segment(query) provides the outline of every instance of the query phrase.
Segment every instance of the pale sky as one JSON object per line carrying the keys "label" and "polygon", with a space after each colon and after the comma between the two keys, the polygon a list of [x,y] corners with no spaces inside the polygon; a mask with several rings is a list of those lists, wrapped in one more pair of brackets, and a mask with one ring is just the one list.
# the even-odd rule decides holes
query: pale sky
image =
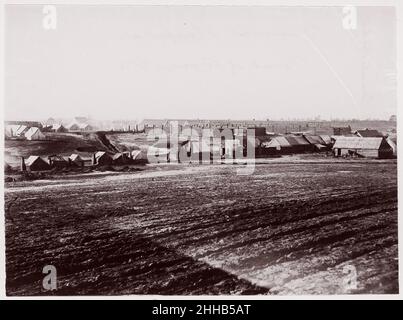
{"label": "pale sky", "polygon": [[82,115],[102,119],[177,118],[224,119],[277,119],[308,118],[320,115],[322,119],[339,118],[372,118],[387,119],[396,112],[396,58],[395,9],[390,7],[357,7],[357,30],[343,29],[343,13],[341,7],[252,7],[200,6],[87,6],[57,5],[57,30],[45,30],[42,25],[43,6],[10,5],[6,7],[5,113],[6,119],[36,119]]}

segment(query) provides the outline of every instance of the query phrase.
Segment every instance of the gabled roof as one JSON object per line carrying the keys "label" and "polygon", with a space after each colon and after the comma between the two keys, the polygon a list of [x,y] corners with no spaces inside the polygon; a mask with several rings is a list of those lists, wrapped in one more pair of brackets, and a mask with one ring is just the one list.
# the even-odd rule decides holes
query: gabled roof
{"label": "gabled roof", "polygon": [[115,160],[119,159],[120,158],[125,156],[125,154],[123,153],[117,153],[113,155],[112,159]]}
{"label": "gabled roof", "polygon": [[70,157],[71,160],[74,161],[82,161],[82,157],[81,159],[80,155],[76,154],[72,154]]}
{"label": "gabled roof", "polygon": [[374,129],[367,129],[363,130],[357,130],[356,133],[358,135],[361,137],[383,137],[382,133]]}
{"label": "gabled roof", "polygon": [[97,159],[103,156],[107,155],[108,156],[106,153],[107,152],[101,151],[97,151],[99,152],[96,152],[95,156]]}
{"label": "gabled roof", "polygon": [[148,160],[148,155],[146,150],[135,150],[131,152],[132,156],[132,159],[135,160]]}
{"label": "gabled roof", "polygon": [[397,146],[396,140],[390,139],[392,138],[387,138],[386,140],[389,145],[393,148],[396,148]]}
{"label": "gabled roof", "polygon": [[332,143],[331,138],[329,135],[320,135],[320,137],[325,143],[326,144],[330,144]]}
{"label": "gabled roof", "polygon": [[383,138],[377,138],[371,137],[367,138],[359,137],[349,137],[339,136],[341,137],[337,137],[336,141],[333,147],[333,148],[346,149],[367,149],[378,150],[383,142]]}
{"label": "gabled roof", "polygon": [[26,161],[25,159],[25,164],[27,165],[31,165],[33,163],[39,158],[41,157],[38,156],[29,156],[29,157]]}
{"label": "gabled roof", "polygon": [[280,137],[275,137],[273,140],[275,139],[281,147],[290,147],[291,145],[287,139],[283,136],[278,136]]}
{"label": "gabled roof", "polygon": [[316,144],[321,144],[323,145],[327,143],[319,136],[311,135],[306,135],[304,136],[306,140],[310,143],[315,145]]}
{"label": "gabled roof", "polygon": [[279,142],[275,139],[273,139],[269,141],[262,144],[263,147],[268,148],[278,147],[280,146]]}
{"label": "gabled roof", "polygon": [[26,133],[24,132],[27,132],[30,128],[25,125],[20,125],[19,128],[18,128],[16,133],[18,134],[16,135],[21,135]]}
{"label": "gabled roof", "polygon": [[54,156],[50,156],[50,157],[52,161],[61,162],[67,162],[67,161],[64,157],[57,155],[52,155]]}
{"label": "gabled roof", "polygon": [[135,160],[147,160],[147,153],[142,150],[135,150],[131,152],[132,158]]}
{"label": "gabled roof", "polygon": [[283,136],[280,136],[272,138],[269,142],[267,142],[263,143],[262,145],[267,148],[285,147],[289,147],[291,146],[287,139]]}
{"label": "gabled roof", "polygon": [[392,141],[393,143],[397,144],[397,136],[395,135],[391,136],[388,136],[387,139],[388,140]]}
{"label": "gabled roof", "polygon": [[25,159],[25,163],[27,166],[31,166],[34,163],[38,161],[42,161],[46,163],[46,161],[44,161],[41,157],[37,156],[30,156],[26,161]]}
{"label": "gabled roof", "polygon": [[15,133],[20,127],[20,125],[7,125],[5,126],[6,130],[13,130]]}
{"label": "gabled roof", "polygon": [[41,132],[39,128],[35,127],[33,127],[29,128],[25,133],[25,136],[28,137],[32,136],[37,133],[39,132],[41,135]]}
{"label": "gabled roof", "polygon": [[309,143],[304,137],[300,136],[285,136],[285,137],[291,146],[309,145]]}
{"label": "gabled roof", "polygon": [[85,123],[81,123],[78,125],[80,129],[84,129],[90,127],[88,128],[92,128],[89,124]]}
{"label": "gabled roof", "polygon": [[5,134],[11,137],[11,136],[15,136],[17,134],[18,128],[21,126],[19,125],[6,125],[5,128]]}
{"label": "gabled roof", "polygon": [[54,123],[56,124],[52,124],[52,126],[51,126],[53,130],[57,130],[61,128],[64,128],[62,124]]}

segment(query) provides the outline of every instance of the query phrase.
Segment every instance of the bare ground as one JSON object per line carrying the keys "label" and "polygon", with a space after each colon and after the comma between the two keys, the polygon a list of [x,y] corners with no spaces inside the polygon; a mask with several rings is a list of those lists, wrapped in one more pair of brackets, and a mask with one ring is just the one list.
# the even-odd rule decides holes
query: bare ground
{"label": "bare ground", "polygon": [[[397,228],[397,174],[396,162],[340,162],[324,161],[319,162],[274,163],[257,165],[254,174],[249,176],[235,175],[235,166],[226,165],[158,168],[138,173],[69,177],[65,180],[6,183],[6,251],[7,295],[76,294],[86,295],[103,294],[299,294],[398,293]],[[49,293],[42,290],[42,267],[52,264],[57,268],[59,290]],[[352,268],[357,272],[357,288],[352,288],[346,281]]]}

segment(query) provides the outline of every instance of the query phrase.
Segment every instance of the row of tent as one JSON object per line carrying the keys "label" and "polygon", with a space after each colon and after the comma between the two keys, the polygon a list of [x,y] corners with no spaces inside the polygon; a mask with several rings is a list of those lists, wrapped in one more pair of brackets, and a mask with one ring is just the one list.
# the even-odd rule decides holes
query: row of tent
{"label": "row of tent", "polygon": [[396,139],[383,135],[377,131],[367,129],[358,131],[354,134],[350,134],[346,136],[332,135],[334,136],[324,135],[308,135],[304,134],[298,135],[289,135],[269,137],[256,137],[257,144],[256,154],[261,156],[273,154],[285,154],[309,152],[332,151],[335,156],[354,156],[372,158],[389,158],[397,156],[397,144]]}
{"label": "row of tent", "polygon": [[[385,137],[375,130],[370,130],[366,129],[356,133],[345,136],[339,136],[299,134],[275,136],[264,135],[253,138],[249,137],[244,141],[243,146],[245,148],[246,143],[254,143],[255,147],[255,157],[265,157],[275,155],[298,154],[298,153],[332,151],[335,157],[342,157],[353,156],[371,158],[391,158],[397,156],[397,143],[395,139],[387,136]],[[375,136],[370,136],[372,134]]]}
{"label": "row of tent", "polygon": [[184,153],[192,160],[203,159],[208,159],[215,155],[219,155],[223,158],[231,158],[236,154],[243,153],[244,157],[252,145],[255,149],[255,157],[263,157],[278,154],[287,154],[320,151],[330,151],[333,142],[331,137],[324,135],[320,136],[306,135],[291,135],[279,136],[259,135],[254,137],[234,134],[232,138],[223,140],[219,137],[204,139],[192,138],[194,139],[180,139],[179,144],[179,148],[174,152],[166,141],[161,141],[148,148],[151,153],[160,155],[172,161],[177,159],[178,155],[173,153],[179,152]]}
{"label": "row of tent", "polygon": [[256,137],[255,140],[256,152],[257,156],[262,156],[276,154],[286,154],[299,153],[319,151],[330,151],[333,143],[332,137],[327,135],[285,135],[283,136],[261,137]]}
{"label": "row of tent", "polygon": [[[205,140],[198,141],[186,140],[179,142],[179,152],[184,152],[193,160],[205,159],[213,153],[223,156],[229,155],[236,150],[245,149],[247,143],[254,143],[256,157],[261,157],[269,155],[327,151],[333,150],[334,156],[346,156],[353,155],[376,158],[390,158],[396,151],[396,144],[384,137],[375,137],[312,135],[287,135],[283,136],[271,136],[246,137],[246,142],[241,139],[226,140],[222,145],[212,144]],[[169,143],[160,142],[144,149],[118,153],[112,155],[104,151],[99,151],[89,155],[73,154],[69,156],[54,155],[44,158],[37,156],[31,156],[27,159],[21,158],[21,170],[37,171],[42,170],[47,170],[54,168],[96,166],[139,164],[148,163],[148,155],[151,154],[160,159],[160,162],[174,161],[178,159],[178,154],[174,154]]]}
{"label": "row of tent", "polygon": [[11,139],[15,138],[19,139],[34,140],[46,140],[45,132],[49,132],[62,133],[80,131],[92,131],[93,127],[88,124],[84,123],[72,123],[66,127],[61,124],[55,124],[50,125],[41,128],[22,124],[11,124],[5,126],[5,137]]}
{"label": "row of tent", "polygon": [[44,135],[39,127],[32,127],[25,125],[7,125],[5,128],[5,137],[8,138],[16,138],[30,140],[45,140],[46,136]]}
{"label": "row of tent", "polygon": [[147,161],[147,156],[145,152],[141,150],[133,150],[135,151],[118,153],[111,155],[104,151],[99,151],[95,153],[90,157],[83,156],[79,154],[73,154],[69,156],[52,155],[47,157],[35,156],[29,156],[26,160],[21,156],[21,171],[41,171],[50,170],[54,168],[65,168],[80,167],[97,166],[120,165],[141,164],[145,164]]}

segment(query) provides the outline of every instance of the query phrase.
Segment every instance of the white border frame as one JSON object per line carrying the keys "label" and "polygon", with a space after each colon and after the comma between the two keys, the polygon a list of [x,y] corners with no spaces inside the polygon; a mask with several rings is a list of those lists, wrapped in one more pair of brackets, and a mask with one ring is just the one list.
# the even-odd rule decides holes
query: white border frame
{"label": "white border frame", "polygon": [[[401,141],[401,120],[402,115],[399,111],[399,107],[402,103],[403,84],[400,73],[403,63],[403,49],[402,38],[397,35],[403,35],[403,0],[315,0],[240,0],[149,0],[71,0],[52,0],[48,2],[44,0],[18,1],[0,0],[0,106],[1,110],[0,125],[0,144],[1,148],[0,155],[0,189],[2,194],[0,201],[0,299],[11,300],[102,300],[106,299],[117,300],[160,300],[233,300],[235,304],[237,300],[298,300],[302,299],[321,300],[385,300],[390,299],[399,300],[403,298],[402,277],[403,277],[402,252],[400,245],[403,234],[401,214],[401,209],[398,205],[399,281],[399,294],[393,295],[368,294],[346,295],[294,295],[272,296],[235,296],[229,295],[211,296],[207,295],[195,296],[140,295],[104,296],[52,296],[12,297],[6,296],[5,285],[6,276],[5,267],[5,229],[4,206],[4,133],[4,116],[5,104],[4,97],[5,89],[4,85],[5,57],[4,53],[5,45],[5,5],[42,5],[46,4],[59,5],[137,5],[152,6],[156,5],[189,6],[270,6],[315,6],[319,7],[330,6],[344,6],[348,5],[359,6],[392,6],[396,8],[397,19],[396,34],[397,54],[397,130],[398,140]],[[398,198],[401,199],[403,184],[399,160],[398,163]],[[403,150],[398,148],[398,159],[403,159]]]}

